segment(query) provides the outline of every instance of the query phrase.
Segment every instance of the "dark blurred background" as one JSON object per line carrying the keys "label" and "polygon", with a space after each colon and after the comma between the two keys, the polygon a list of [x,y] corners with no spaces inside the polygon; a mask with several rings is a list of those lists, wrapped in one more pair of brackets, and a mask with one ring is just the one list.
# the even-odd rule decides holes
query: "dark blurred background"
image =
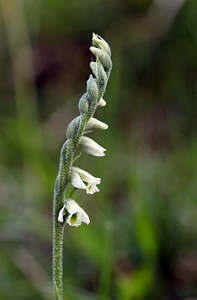
{"label": "dark blurred background", "polygon": [[107,40],[112,49],[113,69],[105,97],[108,105],[96,112],[96,117],[110,125],[106,132],[94,132],[91,136],[108,150],[104,158],[96,158],[83,154],[77,162],[79,166],[102,179],[99,193],[88,197],[83,190],[78,193],[76,199],[91,217],[91,225],[78,228],[66,227],[64,249],[64,295],[67,300],[197,300],[197,141],[196,136],[197,123],[197,0],[191,0],[63,0],[0,0],[0,177],[0,300],[21,299],[50,299],[51,279],[51,241],[52,231],[51,218],[54,181],[58,170],[60,148],[65,139],[65,131],[68,124],[78,113],[77,106],[79,99],[86,89],[86,81],[90,72],[89,64],[92,56],[90,51],[92,32],[97,33]]}

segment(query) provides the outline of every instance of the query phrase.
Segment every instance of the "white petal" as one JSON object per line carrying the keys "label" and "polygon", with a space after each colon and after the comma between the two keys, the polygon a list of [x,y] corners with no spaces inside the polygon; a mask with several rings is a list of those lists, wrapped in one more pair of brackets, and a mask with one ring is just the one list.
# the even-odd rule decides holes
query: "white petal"
{"label": "white petal", "polygon": [[62,209],[60,211],[58,217],[58,221],[63,223],[64,222],[64,218],[65,212],[64,214],[65,204]]}
{"label": "white petal", "polygon": [[75,172],[72,172],[71,179],[71,184],[75,187],[81,189],[86,189],[86,186],[83,182],[79,174]]}
{"label": "white petal", "polygon": [[85,136],[81,137],[80,141],[80,145],[81,145],[83,151],[89,154],[100,157],[105,156],[104,150],[105,151],[107,150],[98,144],[93,140],[87,137],[83,137]]}
{"label": "white petal", "polygon": [[74,172],[78,173],[82,180],[86,182],[91,183],[100,184],[101,180],[100,178],[97,178],[92,175],[86,171],[77,167],[74,167],[72,168]]}
{"label": "white petal", "polygon": [[86,126],[86,130],[97,129],[105,130],[108,129],[108,125],[103,122],[102,123],[99,119],[98,121],[97,119],[92,117],[91,119],[90,117],[90,119]]}
{"label": "white petal", "polygon": [[105,54],[102,49],[97,48],[97,47],[92,46],[91,45],[90,50],[97,58],[97,55],[100,59],[100,57],[104,57]]}
{"label": "white petal", "polygon": [[81,214],[80,212],[81,217],[81,221],[87,224],[87,226],[90,222],[90,221],[89,217],[85,211],[81,208]]}
{"label": "white petal", "polygon": [[68,199],[65,203],[64,205],[66,209],[70,215],[74,214],[78,212],[80,212],[81,208],[76,201],[72,199]]}
{"label": "white petal", "polygon": [[98,106],[103,107],[106,105],[106,101],[102,98],[101,98],[98,103]]}

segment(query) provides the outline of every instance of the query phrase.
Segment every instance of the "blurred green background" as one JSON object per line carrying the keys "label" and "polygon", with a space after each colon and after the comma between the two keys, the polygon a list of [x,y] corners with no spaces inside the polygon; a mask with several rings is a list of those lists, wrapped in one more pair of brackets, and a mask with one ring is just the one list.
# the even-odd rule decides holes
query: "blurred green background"
{"label": "blurred green background", "polygon": [[108,106],[97,111],[95,116],[110,125],[106,132],[94,132],[91,136],[108,150],[104,158],[96,158],[83,154],[78,161],[78,165],[101,179],[100,193],[88,197],[83,190],[77,193],[77,200],[90,216],[91,222],[89,226],[84,225],[79,228],[66,227],[64,249],[64,294],[66,300],[197,300],[197,141],[196,137],[197,103],[197,0],[191,0],[63,0],[0,0],[0,155],[0,300],[23,299],[50,299],[51,279],[51,245],[52,227],[51,223],[53,188],[58,169],[60,148],[65,139],[65,131],[68,124],[78,113],[77,104],[80,97],[85,91],[91,57],[90,51],[92,32],[96,32],[109,42],[112,50],[113,69],[105,97]]}

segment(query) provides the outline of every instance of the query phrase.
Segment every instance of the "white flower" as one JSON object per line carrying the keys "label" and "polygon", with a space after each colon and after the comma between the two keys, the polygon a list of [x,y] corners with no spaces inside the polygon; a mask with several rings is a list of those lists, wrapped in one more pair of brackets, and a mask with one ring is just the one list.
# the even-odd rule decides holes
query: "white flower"
{"label": "white flower", "polygon": [[89,154],[100,157],[105,156],[104,150],[105,151],[107,150],[98,144],[93,140],[87,137],[82,136],[79,142],[80,145],[83,151]]}
{"label": "white flower", "polygon": [[60,211],[58,217],[58,221],[60,222],[64,222],[64,219],[68,225],[73,226],[77,227],[81,225],[82,223],[83,222],[87,224],[91,223],[90,222],[89,216],[86,213],[74,200],[70,199],[68,199],[65,203],[63,207]]}
{"label": "white flower", "polygon": [[72,168],[71,177],[71,183],[74,187],[82,189],[85,189],[87,194],[94,194],[95,192],[99,192],[97,185],[100,184],[101,180],[100,178],[97,178],[93,176],[89,173],[79,168],[75,167]]}
{"label": "white flower", "polygon": [[95,118],[91,117],[86,126],[86,130],[97,129],[105,130],[108,129],[108,125]]}
{"label": "white flower", "polygon": [[103,107],[106,105],[106,101],[102,98],[101,97],[98,103],[98,106]]}

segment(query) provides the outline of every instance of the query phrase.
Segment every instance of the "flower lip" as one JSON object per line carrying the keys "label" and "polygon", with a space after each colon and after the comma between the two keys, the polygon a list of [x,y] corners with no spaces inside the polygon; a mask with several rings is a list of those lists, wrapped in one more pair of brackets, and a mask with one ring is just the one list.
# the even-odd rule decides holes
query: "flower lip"
{"label": "flower lip", "polygon": [[60,211],[58,217],[58,221],[60,222],[64,222],[64,221],[71,226],[79,227],[82,223],[83,222],[87,224],[91,223],[90,222],[89,216],[86,213],[73,199],[67,199],[63,207]]}

